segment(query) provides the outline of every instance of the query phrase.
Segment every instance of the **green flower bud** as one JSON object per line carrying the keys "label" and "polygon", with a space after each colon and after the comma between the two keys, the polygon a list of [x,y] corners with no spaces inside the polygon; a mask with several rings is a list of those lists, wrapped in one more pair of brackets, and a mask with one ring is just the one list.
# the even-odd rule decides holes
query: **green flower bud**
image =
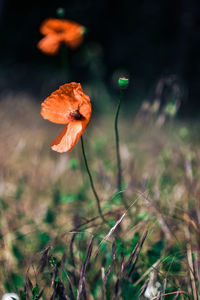
{"label": "green flower bud", "polygon": [[84,35],[86,35],[88,31],[88,29],[87,28],[83,26],[82,33]]}
{"label": "green flower bud", "polygon": [[65,9],[63,8],[58,8],[56,11],[57,15],[59,18],[63,18],[65,15]]}
{"label": "green flower bud", "polygon": [[128,87],[129,83],[129,79],[124,77],[120,77],[118,81],[119,87],[122,89],[126,89]]}

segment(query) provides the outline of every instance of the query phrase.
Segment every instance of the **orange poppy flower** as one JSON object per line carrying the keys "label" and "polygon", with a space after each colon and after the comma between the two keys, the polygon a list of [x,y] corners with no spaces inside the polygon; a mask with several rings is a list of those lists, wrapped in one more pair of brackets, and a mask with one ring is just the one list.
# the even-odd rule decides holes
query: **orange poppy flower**
{"label": "orange poppy flower", "polygon": [[61,43],[62,42],[66,43],[70,48],[74,49],[76,48],[82,43],[83,39],[84,27],[81,25],[75,22],[66,20],[54,19],[46,19],[42,24],[40,28],[40,30],[41,34],[45,35],[45,37],[39,41],[38,46],[39,49],[43,52],[50,55],[53,55],[57,53],[59,49],[59,47]]}
{"label": "orange poppy flower", "polygon": [[52,149],[53,150],[61,153],[71,151],[88,125],[90,120],[91,114],[92,109],[89,96],[85,95],[83,91],[80,83],[72,82],[61,86],[48,97],[45,100],[41,105],[41,114],[43,118],[48,120],[54,123],[61,124],[66,124],[65,128],[57,138],[50,144]]}

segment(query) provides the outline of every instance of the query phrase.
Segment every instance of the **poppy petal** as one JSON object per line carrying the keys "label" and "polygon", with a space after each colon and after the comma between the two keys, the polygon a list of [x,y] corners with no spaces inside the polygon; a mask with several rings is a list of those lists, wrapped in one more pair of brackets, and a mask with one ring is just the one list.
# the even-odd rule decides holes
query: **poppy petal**
{"label": "poppy petal", "polygon": [[75,49],[78,48],[83,41],[83,34],[80,32],[82,32],[79,28],[79,31],[70,32],[66,33],[63,37],[63,39],[66,43],[71,49]]}
{"label": "poppy petal", "polygon": [[41,34],[46,35],[58,32],[62,29],[64,30],[65,29],[65,25],[63,24],[63,20],[55,19],[47,19],[41,24],[40,29]]}
{"label": "poppy petal", "polygon": [[66,126],[59,136],[50,144],[52,149],[53,150],[61,153],[66,152],[71,150],[77,142],[80,137],[87,126],[88,123],[84,121],[75,121],[66,125]]}
{"label": "poppy petal", "polygon": [[58,35],[52,34],[50,34],[44,37],[44,38],[40,40],[37,46],[40,50],[46,54],[51,55],[53,55],[57,53],[59,49],[60,41],[60,37]]}
{"label": "poppy petal", "polygon": [[48,120],[54,123],[61,124],[66,124],[73,120],[70,116],[71,112],[79,110],[80,114],[87,120],[89,121],[91,114],[91,106],[89,97],[85,94],[84,94],[80,84],[73,82],[64,85],[54,92],[48,97],[46,99],[41,105],[41,114],[43,118]]}
{"label": "poppy petal", "polygon": [[66,30],[64,34],[63,35],[63,39],[67,44],[70,48],[74,49],[78,47],[83,41],[83,33],[84,27],[81,25],[77,23],[70,21],[66,21]]}

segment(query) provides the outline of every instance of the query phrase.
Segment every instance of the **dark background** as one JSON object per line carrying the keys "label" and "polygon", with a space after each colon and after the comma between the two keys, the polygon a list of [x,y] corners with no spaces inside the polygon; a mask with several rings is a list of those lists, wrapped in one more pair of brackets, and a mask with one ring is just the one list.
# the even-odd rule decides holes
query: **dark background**
{"label": "dark background", "polygon": [[58,56],[49,57],[41,53],[36,47],[37,43],[42,37],[39,31],[39,26],[44,19],[50,17],[56,17],[56,8],[63,7],[66,11],[65,17],[78,22],[87,27],[88,32],[83,45],[75,51],[68,50],[69,64],[71,70],[70,80],[85,82],[92,80],[90,60],[92,56],[96,62],[91,66],[94,70],[96,66],[96,78],[104,82],[108,90],[115,93],[115,87],[113,83],[117,75],[124,72],[130,76],[131,80],[129,91],[129,102],[133,96],[135,100],[140,102],[147,98],[152,100],[156,84],[161,77],[176,75],[182,87],[183,93],[180,115],[190,117],[199,116],[200,80],[200,0],[194,0],[107,0],[76,0],[54,1],[39,0],[31,1],[0,0],[1,51],[0,62],[0,90],[26,90],[39,97],[46,94],[50,84],[53,90],[63,79],[60,71],[60,62]]}

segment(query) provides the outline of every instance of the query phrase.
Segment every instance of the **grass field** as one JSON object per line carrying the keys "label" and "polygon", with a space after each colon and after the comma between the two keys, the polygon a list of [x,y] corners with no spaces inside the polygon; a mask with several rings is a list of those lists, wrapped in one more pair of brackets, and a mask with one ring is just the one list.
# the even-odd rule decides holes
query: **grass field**
{"label": "grass field", "polygon": [[200,259],[199,255],[200,211],[199,197],[200,193],[200,156],[198,124],[180,122],[169,117],[161,127],[160,116],[145,104],[135,117],[126,116],[124,110],[120,116],[119,125],[123,183],[123,197],[128,205],[128,210],[124,207],[121,195],[117,191],[117,171],[114,132],[114,113],[93,117],[84,135],[87,157],[101,202],[101,206],[106,222],[99,218],[95,200],[91,191],[81,152],[80,141],[70,153],[61,154],[51,151],[49,144],[56,137],[62,126],[45,121],[40,117],[40,104],[25,94],[10,94],[1,95],[0,110],[1,127],[0,134],[1,141],[0,158],[1,171],[0,190],[0,263],[0,294],[7,292],[16,292],[23,299],[145,299],[199,299]]}

